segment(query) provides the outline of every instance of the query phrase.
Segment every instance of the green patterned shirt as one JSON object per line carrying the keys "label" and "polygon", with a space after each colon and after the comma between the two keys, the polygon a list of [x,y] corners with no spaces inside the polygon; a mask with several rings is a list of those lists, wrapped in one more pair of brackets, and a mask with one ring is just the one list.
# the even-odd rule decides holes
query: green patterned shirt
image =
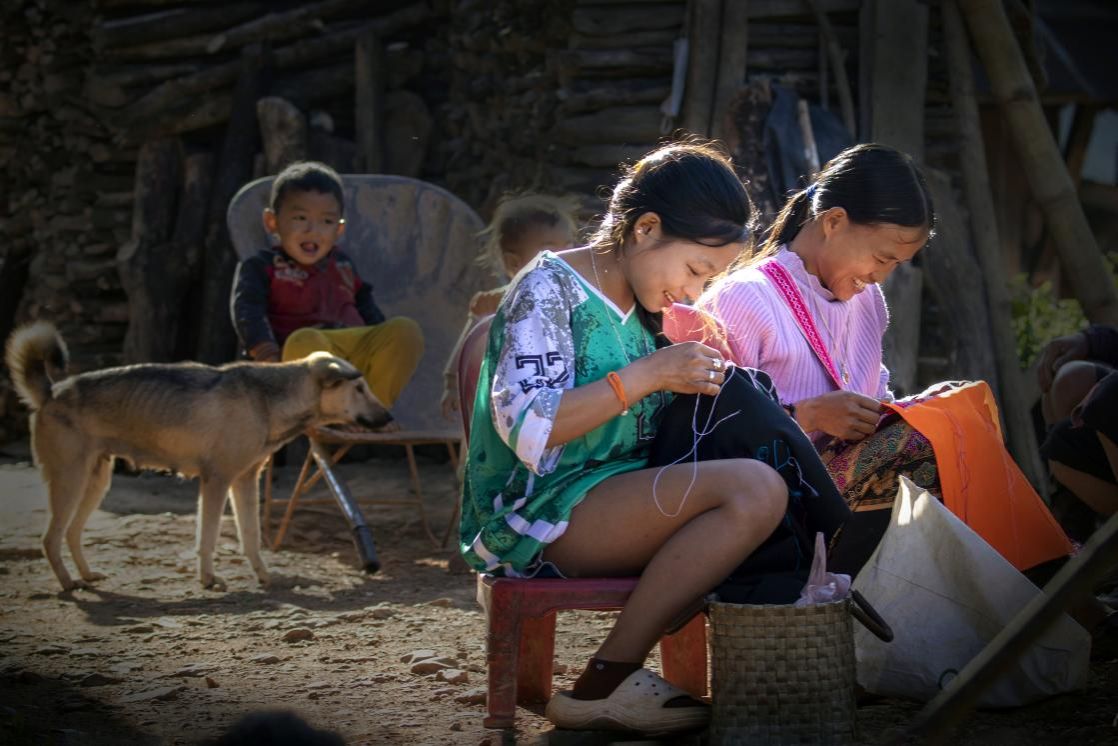
{"label": "green patterned shirt", "polygon": [[544,252],[517,276],[493,320],[481,369],[471,425],[463,498],[460,547],[468,563],[480,571],[515,576],[533,573],[544,547],[564,533],[573,509],[591,489],[610,476],[646,467],[648,448],[669,397],[661,391],[631,405],[628,414],[616,416],[586,434],[558,446],[546,447],[564,391],[599,380],[655,348],[651,333],[640,323],[635,306],[625,314],[553,252]]}

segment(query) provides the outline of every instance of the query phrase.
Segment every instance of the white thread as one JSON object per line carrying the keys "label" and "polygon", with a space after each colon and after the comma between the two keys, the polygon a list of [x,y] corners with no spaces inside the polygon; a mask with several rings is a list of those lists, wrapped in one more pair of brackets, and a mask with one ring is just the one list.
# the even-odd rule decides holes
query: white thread
{"label": "white thread", "polygon": [[[721,418],[711,426],[710,422],[713,417],[717,402],[722,392],[722,386],[719,390],[715,397],[706,421],[701,431],[698,427],[697,417],[700,395],[696,394],[692,423],[693,444],[689,451],[674,461],[660,468],[654,479],[652,493],[654,503],[661,514],[665,517],[671,519],[677,517],[681,514],[697,478],[697,448],[703,437],[712,433],[720,424],[741,413],[739,409]],[[665,510],[658,499],[657,488],[661,477],[665,470],[672,466],[677,465],[689,457],[692,457],[692,474],[688,485],[675,512],[670,514]],[[727,361],[726,366],[728,371],[733,364]],[[732,372],[725,377],[728,379]]]}

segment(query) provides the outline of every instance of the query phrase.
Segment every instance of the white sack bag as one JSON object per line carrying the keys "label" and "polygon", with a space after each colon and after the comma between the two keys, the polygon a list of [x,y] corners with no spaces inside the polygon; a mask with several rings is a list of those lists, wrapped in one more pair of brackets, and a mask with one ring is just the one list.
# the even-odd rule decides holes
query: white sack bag
{"label": "white sack bag", "polygon": [[[879,694],[927,701],[937,695],[1040,590],[928,492],[903,476],[889,525],[880,544],[853,582],[890,625],[896,636],[890,644],[882,642],[860,625],[855,625],[857,680],[865,690]],[[979,698],[979,707],[1016,707],[1083,687],[1087,679],[1091,639],[1087,631],[1065,614]]]}

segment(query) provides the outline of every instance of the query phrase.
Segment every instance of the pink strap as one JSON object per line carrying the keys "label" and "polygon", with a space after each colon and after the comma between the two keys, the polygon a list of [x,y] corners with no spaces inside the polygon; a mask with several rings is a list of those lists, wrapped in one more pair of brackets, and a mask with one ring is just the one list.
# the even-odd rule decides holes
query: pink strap
{"label": "pink strap", "polygon": [[803,297],[794,279],[788,271],[774,259],[770,259],[758,265],[758,269],[762,272],[778,292],[791,311],[808,343],[838,389],[844,388],[840,375],[819,334],[812,316],[807,308]]}

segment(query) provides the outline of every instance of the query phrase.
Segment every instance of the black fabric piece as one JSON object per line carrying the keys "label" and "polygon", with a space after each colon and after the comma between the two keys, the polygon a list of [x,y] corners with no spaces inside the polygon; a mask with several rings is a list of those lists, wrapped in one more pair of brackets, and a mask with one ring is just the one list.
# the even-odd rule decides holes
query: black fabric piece
{"label": "black fabric piece", "polygon": [[[694,459],[699,461],[749,457],[769,464],[780,474],[789,488],[789,504],[785,519],[759,549],[731,574],[730,580],[716,591],[719,595],[750,596],[753,603],[780,603],[788,587],[796,584],[796,596],[802,588],[810,568],[815,532],[822,532],[828,543],[851,514],[807,436],[781,406],[770,377],[760,370],[734,367],[730,372],[718,397],[698,396],[698,411],[696,416],[696,395],[677,395],[667,409],[652,446],[649,467],[659,467],[678,461],[683,465]],[[734,413],[700,440],[696,455],[686,456],[694,446],[693,420],[700,430],[709,422],[708,427]],[[793,573],[790,578],[761,581],[760,576]],[[772,600],[755,600],[758,587],[763,594],[773,594]]]}
{"label": "black fabric piece", "polygon": [[1106,325],[1092,325],[1085,330],[1088,343],[1088,358],[1106,363],[1118,367],[1118,328]]}
{"label": "black fabric piece", "polygon": [[[771,87],[773,97],[772,105],[765,121],[763,143],[773,202],[778,205],[783,204],[786,193],[808,186],[800,180],[812,171],[805,156],[805,149],[798,117],[798,96],[795,91],[774,83]],[[814,104],[809,104],[809,115],[820,161],[823,165],[840,152],[854,143],[841,120],[834,114]]]}

